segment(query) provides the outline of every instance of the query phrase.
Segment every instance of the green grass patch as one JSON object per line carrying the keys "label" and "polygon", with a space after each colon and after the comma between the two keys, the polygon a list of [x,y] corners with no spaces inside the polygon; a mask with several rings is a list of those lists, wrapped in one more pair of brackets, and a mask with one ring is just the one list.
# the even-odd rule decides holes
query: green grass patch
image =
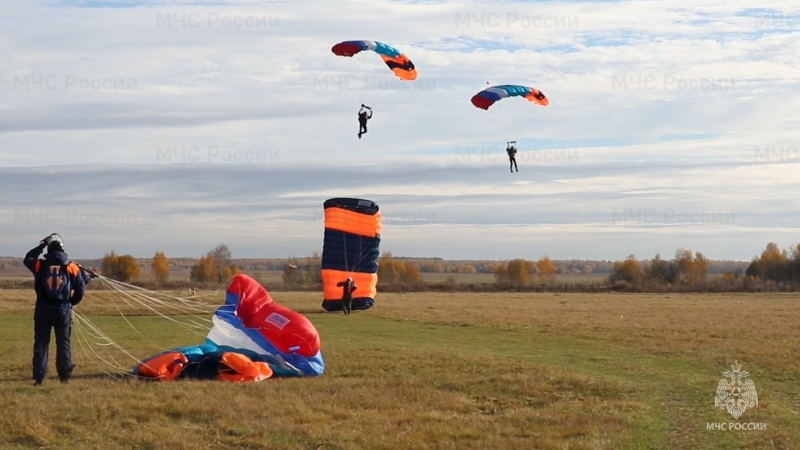
{"label": "green grass patch", "polygon": [[[560,294],[379,294],[373,309],[348,315],[321,312],[318,293],[289,292],[272,294],[278,302],[305,313],[321,333],[326,372],[319,378],[271,379],[259,383],[237,384],[214,381],[146,382],[108,375],[118,373],[101,360],[110,358],[131,370],[136,361],[112,348],[101,351],[85,339],[78,344],[79,328],[72,333],[77,375],[69,385],[59,385],[52,374],[43,388],[33,388],[30,378],[32,327],[31,303],[9,294],[0,313],[1,393],[0,448],[176,448],[193,447],[257,449],[434,449],[541,448],[545,449],[796,448],[800,442],[800,387],[795,353],[800,345],[790,319],[800,313],[800,304],[787,296],[677,295],[672,296]],[[114,297],[93,292],[77,310],[138,359],[169,348],[202,343],[204,335],[159,317],[115,312]],[[717,382],[736,358],[749,371],[759,393],[759,404],[737,420],[713,407]],[[706,430],[707,422],[766,422],[766,431]],[[209,298],[209,306],[223,302],[221,295]]]}

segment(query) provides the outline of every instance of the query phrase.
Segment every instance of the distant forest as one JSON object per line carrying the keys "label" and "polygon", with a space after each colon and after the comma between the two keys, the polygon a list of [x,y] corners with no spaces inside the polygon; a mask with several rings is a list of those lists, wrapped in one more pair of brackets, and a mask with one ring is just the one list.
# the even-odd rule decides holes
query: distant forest
{"label": "distant forest", "polygon": [[[440,258],[393,257],[393,259],[409,263],[417,267],[421,273],[478,273],[495,274],[499,265],[506,264],[508,260],[447,260]],[[614,267],[615,261],[605,260],[586,260],[573,259],[569,260],[551,260],[556,269],[556,274],[581,274],[585,275],[600,274],[612,274]],[[293,262],[302,264],[306,261],[313,261],[318,257],[314,255],[306,258],[302,257],[282,258],[231,258],[230,262],[235,265],[242,271],[283,271],[287,265]],[[744,274],[750,262],[724,260],[709,260],[707,273],[711,275],[729,273]],[[200,258],[177,257],[169,257],[170,270],[190,270],[199,263]],[[0,257],[0,269],[17,268],[23,268],[22,257]],[[85,259],[78,261],[86,267],[100,267],[102,258],[95,259]],[[143,267],[149,267],[153,257],[135,259]]]}
{"label": "distant forest", "polygon": [[[378,283],[382,291],[429,290],[510,291],[586,291],[597,292],[610,290],[634,292],[650,291],[655,292],[686,291],[696,292],[719,291],[737,292],[756,291],[800,291],[800,244],[783,251],[774,243],[769,243],[760,254],[749,261],[709,260],[702,253],[678,248],[673,258],[667,259],[658,254],[648,259],[641,259],[631,255],[623,260],[552,260],[545,256],[535,261],[523,259],[499,260],[447,260],[440,258],[399,257],[387,252],[380,256],[378,263]],[[153,288],[187,288],[217,286],[239,273],[247,273],[274,289],[317,289],[321,284],[320,264],[322,259],[318,253],[303,257],[271,258],[234,258],[226,244],[220,244],[199,258],[171,257],[160,252],[149,258],[141,258],[109,252],[102,259],[78,260],[84,267],[98,270],[100,274],[113,279]],[[0,257],[0,287],[26,287],[26,274],[21,257]]]}

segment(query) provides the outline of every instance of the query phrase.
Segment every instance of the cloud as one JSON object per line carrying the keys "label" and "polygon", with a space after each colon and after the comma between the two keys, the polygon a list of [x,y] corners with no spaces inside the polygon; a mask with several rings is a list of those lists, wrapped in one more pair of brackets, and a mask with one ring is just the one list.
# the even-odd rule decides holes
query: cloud
{"label": "cloud", "polygon": [[[22,237],[36,241],[49,223],[61,223],[93,257],[115,245],[149,253],[169,247],[173,253],[198,254],[222,236],[241,253],[278,256],[319,251],[321,225],[313,214],[330,195],[362,196],[377,201],[388,214],[384,245],[397,254],[461,257],[511,257],[524,250],[531,257],[625,257],[629,252],[670,254],[678,247],[695,247],[709,256],[748,259],[772,239],[792,246],[795,176],[800,147],[797,137],[800,67],[796,55],[800,9],[789,1],[771,1],[769,8],[750,8],[735,2],[700,1],[554,2],[426,2],[310,0],[306,2],[196,1],[68,1],[32,2],[11,0],[0,16],[0,170],[7,244],[19,254]],[[398,81],[377,56],[368,52],[349,58],[333,56],[330,46],[347,39],[377,39],[397,46],[414,60],[421,76],[414,82]],[[486,111],[475,109],[468,100],[489,81],[536,86],[552,100],[546,109],[519,99],[505,99]],[[511,139],[519,141],[521,173],[506,174],[504,144]],[[358,141],[356,111],[363,102],[376,109],[368,134]],[[55,207],[45,188],[60,192]]]}
{"label": "cloud", "polygon": [[[769,188],[772,178],[793,174],[795,163],[710,162],[666,162],[657,168],[642,163],[616,164],[574,162],[569,164],[523,163],[519,173],[506,174],[504,160],[481,163],[464,162],[456,165],[412,164],[333,166],[326,165],[201,163],[194,164],[66,166],[0,169],[6,187],[0,211],[0,224],[6,232],[0,239],[0,244],[13,254],[22,254],[44,234],[57,231],[72,242],[73,252],[92,258],[112,249],[145,257],[160,250],[173,255],[198,255],[218,242],[226,242],[239,257],[307,255],[320,250],[323,226],[321,205],[327,198],[346,196],[372,199],[381,206],[384,224],[382,248],[396,254],[467,259],[549,256],[559,258],[613,258],[635,253],[643,257],[671,253],[682,247],[691,247],[713,258],[748,259],[769,241],[794,237],[797,214],[787,214],[783,196]],[[747,192],[761,192],[758,198],[742,198]],[[739,242],[732,247],[731,236]]]}

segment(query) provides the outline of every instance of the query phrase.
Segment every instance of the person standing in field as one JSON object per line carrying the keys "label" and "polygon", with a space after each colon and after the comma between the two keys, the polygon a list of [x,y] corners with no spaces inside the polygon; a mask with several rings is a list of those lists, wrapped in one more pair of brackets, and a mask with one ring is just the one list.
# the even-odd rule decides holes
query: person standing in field
{"label": "person standing in field", "polygon": [[[34,288],[36,295],[34,314],[33,375],[34,386],[41,386],[47,374],[48,358],[51,329],[55,329],[56,343],[56,368],[61,383],[68,383],[75,367],[72,361],[70,342],[72,321],[72,308],[83,300],[87,278],[77,264],[70,261],[59,235],[55,233],[46,237],[25,255],[24,264],[34,275]],[[47,251],[44,257],[39,259],[46,247]]]}
{"label": "person standing in field", "polygon": [[337,286],[343,288],[342,305],[343,311],[345,315],[349,315],[351,311],[353,296],[353,292],[358,288],[351,277],[348,277],[347,279],[337,283]]}

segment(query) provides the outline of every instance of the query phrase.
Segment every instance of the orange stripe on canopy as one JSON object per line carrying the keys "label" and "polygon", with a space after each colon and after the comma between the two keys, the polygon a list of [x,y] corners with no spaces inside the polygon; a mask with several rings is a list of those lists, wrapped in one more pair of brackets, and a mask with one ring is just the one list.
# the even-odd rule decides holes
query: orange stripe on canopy
{"label": "orange stripe on canopy", "polygon": [[381,55],[381,57],[385,63],[393,63],[400,67],[395,67],[389,66],[396,76],[405,81],[411,81],[416,79],[418,75],[416,68],[413,68],[413,63],[411,63],[410,59],[404,55],[400,55],[396,57],[392,57],[385,55]]}
{"label": "orange stripe on canopy", "polygon": [[374,237],[381,234],[380,211],[373,215],[369,215],[334,207],[325,208],[325,228],[332,229],[363,236],[370,237]]}
{"label": "orange stripe on canopy", "polygon": [[341,271],[330,269],[321,269],[321,275],[323,283],[324,300],[341,300],[343,292],[343,288],[336,285],[350,276],[357,286],[357,290],[353,292],[353,298],[363,298],[365,297],[374,298],[377,292],[376,288],[378,277],[376,273],[366,273]]}

